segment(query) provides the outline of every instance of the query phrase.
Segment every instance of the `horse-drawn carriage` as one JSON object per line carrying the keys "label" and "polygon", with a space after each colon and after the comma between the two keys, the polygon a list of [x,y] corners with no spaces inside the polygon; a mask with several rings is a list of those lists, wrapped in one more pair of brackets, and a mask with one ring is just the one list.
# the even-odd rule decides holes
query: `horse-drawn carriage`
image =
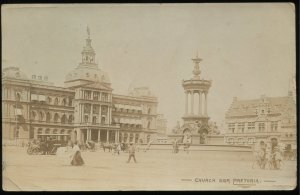
{"label": "horse-drawn carriage", "polygon": [[297,154],[296,146],[294,145],[286,145],[286,147],[285,147],[283,152],[284,160],[296,160],[296,152]]}
{"label": "horse-drawn carriage", "polygon": [[33,140],[29,142],[27,152],[29,155],[36,154],[46,154],[55,155],[57,150],[57,148],[67,146],[68,140],[70,139],[70,135],[68,134],[39,134],[38,136],[38,140]]}

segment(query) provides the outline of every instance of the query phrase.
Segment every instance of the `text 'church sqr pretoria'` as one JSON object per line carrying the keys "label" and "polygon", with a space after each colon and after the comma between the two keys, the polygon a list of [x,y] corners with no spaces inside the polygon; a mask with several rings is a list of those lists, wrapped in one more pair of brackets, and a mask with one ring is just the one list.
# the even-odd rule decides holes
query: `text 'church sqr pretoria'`
{"label": "text 'church sqr pretoria'", "polygon": [[127,95],[121,95],[113,94],[110,81],[107,73],[103,72],[95,61],[95,52],[92,46],[89,29],[87,29],[88,35],[85,46],[82,51],[82,62],[72,71],[66,76],[65,83],[65,87],[58,87],[49,82],[47,77],[37,76],[33,75],[30,79],[16,67],[10,67],[3,69],[2,78],[2,132],[3,140],[12,140],[16,139],[24,141],[35,138],[43,134],[67,134],[70,138],[82,141],[91,140],[105,142],[150,142],[152,136],[156,133],[157,107],[158,103],[157,98],[152,95],[147,87],[136,88]]}

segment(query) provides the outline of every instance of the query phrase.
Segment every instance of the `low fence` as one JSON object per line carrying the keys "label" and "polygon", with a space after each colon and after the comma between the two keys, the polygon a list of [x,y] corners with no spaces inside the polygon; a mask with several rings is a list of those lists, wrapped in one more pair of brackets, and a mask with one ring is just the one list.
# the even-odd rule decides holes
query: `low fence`
{"label": "low fence", "polygon": [[[192,151],[214,151],[233,152],[252,152],[252,150],[251,146],[245,146],[227,145],[222,145],[200,144],[194,144],[190,146],[189,150]],[[173,150],[173,145],[171,144],[151,144],[150,146],[150,150]],[[147,147],[146,143],[139,146],[142,148],[143,148]],[[179,147],[179,149],[183,149],[184,146],[180,144]]]}
{"label": "low fence", "polygon": [[28,142],[28,139],[16,139],[14,140],[2,140],[2,145],[5,146],[14,146],[23,147],[27,146]]}

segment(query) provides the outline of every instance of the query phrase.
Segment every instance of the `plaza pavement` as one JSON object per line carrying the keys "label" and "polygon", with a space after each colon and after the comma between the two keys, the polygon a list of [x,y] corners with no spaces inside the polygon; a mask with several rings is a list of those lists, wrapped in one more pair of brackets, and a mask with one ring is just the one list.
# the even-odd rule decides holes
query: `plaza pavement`
{"label": "plaza pavement", "polygon": [[[82,152],[82,156],[85,162],[84,166],[77,167],[71,166],[57,156],[53,155],[27,155],[26,148],[10,146],[5,146],[3,150],[4,169],[3,172],[3,189],[8,191],[12,190],[33,191],[46,191],[50,190],[61,191],[75,191],[80,190],[84,191],[113,190],[222,190],[226,189],[231,190],[245,190],[266,189],[270,190],[293,189],[296,184],[296,161],[284,161],[281,170],[270,170],[252,169],[252,155],[248,152],[201,151],[193,151],[188,154],[182,151],[177,154],[173,154],[171,150],[150,150],[146,152],[141,151],[136,153],[137,165],[133,162],[126,164],[128,154],[123,152],[119,155],[113,155],[100,149],[95,152],[86,151]],[[249,179],[247,180],[237,180],[239,179]],[[226,182],[220,182],[220,179]]]}

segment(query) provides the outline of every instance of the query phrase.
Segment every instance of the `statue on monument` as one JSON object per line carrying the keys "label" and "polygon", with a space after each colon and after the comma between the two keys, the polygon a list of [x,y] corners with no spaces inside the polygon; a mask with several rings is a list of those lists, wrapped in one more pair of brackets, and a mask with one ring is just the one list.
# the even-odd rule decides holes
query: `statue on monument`
{"label": "statue on monument", "polygon": [[180,131],[181,126],[180,128],[180,123],[178,120],[176,125],[172,130],[172,131],[174,134],[178,134]]}

